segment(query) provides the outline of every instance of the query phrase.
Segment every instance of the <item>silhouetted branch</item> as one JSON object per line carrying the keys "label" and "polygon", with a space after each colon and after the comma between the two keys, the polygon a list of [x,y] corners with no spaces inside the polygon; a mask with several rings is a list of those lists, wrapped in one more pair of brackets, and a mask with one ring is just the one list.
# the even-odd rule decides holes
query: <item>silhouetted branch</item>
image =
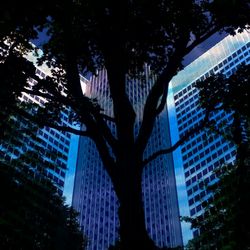
{"label": "silhouetted branch", "polygon": [[154,153],[146,159],[143,162],[143,166],[146,166],[147,164],[155,159],[160,156],[164,154],[167,154],[172,152],[178,148],[181,145],[191,136],[198,132],[206,126],[206,125],[209,121],[209,116],[210,112],[206,112],[206,114],[202,122],[197,126],[187,132],[183,137],[178,140],[175,144],[168,148],[160,150]]}
{"label": "silhouetted branch", "polygon": [[75,129],[71,127],[65,126],[56,125],[52,123],[46,123],[46,126],[53,128],[57,130],[63,131],[75,134],[81,136],[85,136],[90,137],[90,133],[89,135],[88,131],[83,131]]}
{"label": "silhouetted branch", "polygon": [[31,95],[42,97],[48,100],[55,100],[55,97],[51,95],[48,93],[43,93],[39,91],[36,91],[26,88],[25,87],[23,92]]}
{"label": "silhouetted branch", "polygon": [[193,42],[187,47],[185,51],[186,53],[186,55],[191,52],[194,48],[203,42],[211,36],[220,30],[220,28],[218,27],[214,27],[210,29],[211,30],[207,32],[207,33],[200,37],[195,39],[194,42]]}
{"label": "silhouetted branch", "polygon": [[111,122],[115,122],[115,118],[109,116],[105,114],[101,114],[103,113],[100,114],[102,118],[106,120]]}
{"label": "silhouetted branch", "polygon": [[[94,116],[94,119],[90,119],[96,122],[98,126],[98,129],[103,132],[103,135],[106,140],[112,148],[114,151],[116,147],[116,140],[112,134],[106,123],[102,119],[106,119],[114,122],[114,118],[110,117],[109,116],[104,114],[100,114],[99,112],[90,112],[88,108],[84,109],[83,107],[84,110],[80,113],[82,118],[86,116],[88,112],[91,115],[88,117]],[[52,101],[59,101],[65,105],[71,106],[73,109],[76,105],[76,104],[68,99],[68,98],[61,95],[59,93],[55,96],[53,96],[47,93],[43,93],[39,91],[35,91],[27,89],[25,89],[25,93],[42,97]],[[62,130],[63,126],[56,127],[56,125],[51,123],[51,124],[45,126],[47,126],[52,127],[59,130]],[[73,130],[69,129],[68,133],[69,132],[80,135],[83,135]],[[86,125],[83,120],[80,121]]]}
{"label": "silhouetted branch", "polygon": [[161,101],[159,105],[156,110],[156,113],[157,115],[161,113],[163,110],[165,106],[167,100],[168,90],[168,86],[165,86],[165,88],[163,94],[161,98]]}
{"label": "silhouetted branch", "polygon": [[[152,88],[147,98],[146,103],[144,109],[142,124],[140,128],[136,143],[136,146],[140,154],[143,154],[145,148],[152,131],[156,118],[163,109],[165,105],[167,97],[168,91],[169,83],[173,77],[176,73],[181,64],[182,59],[185,52],[186,44],[188,43],[190,34],[188,33],[183,33],[180,39],[176,43],[176,49],[162,73],[160,74]],[[160,100],[160,104],[158,104]]]}
{"label": "silhouetted branch", "polygon": [[37,117],[38,116],[33,116],[33,115],[19,108],[15,107],[12,108],[18,113],[18,114],[27,119],[28,119],[33,122],[40,126],[47,126],[55,129],[58,130],[62,131],[77,134],[75,135],[86,136],[91,137],[90,133],[88,131],[84,131],[78,130],[68,126],[62,126],[49,122],[44,119],[42,120]]}

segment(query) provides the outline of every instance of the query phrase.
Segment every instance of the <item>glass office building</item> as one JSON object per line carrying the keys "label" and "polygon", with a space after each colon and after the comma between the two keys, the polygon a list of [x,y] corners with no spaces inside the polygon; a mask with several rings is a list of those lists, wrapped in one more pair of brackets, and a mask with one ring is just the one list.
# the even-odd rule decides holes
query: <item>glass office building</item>
{"label": "glass office building", "polygon": [[[194,61],[177,74],[171,81],[171,90],[168,98],[169,108],[171,115],[170,127],[172,140],[174,142],[184,135],[188,130],[197,126],[204,117],[204,112],[199,106],[198,91],[195,87],[195,83],[200,80],[204,80],[211,75],[220,72],[229,77],[237,68],[241,63],[249,64],[250,60],[250,35],[247,31],[233,36],[227,36],[217,44]],[[187,189],[188,203],[191,216],[199,216],[202,212],[201,202],[209,198],[209,194],[202,187],[204,183],[206,184],[215,182],[217,178],[214,172],[215,169],[224,163],[234,162],[236,152],[235,147],[232,142],[226,141],[224,137],[217,134],[209,133],[205,131],[201,131],[189,138],[174,155],[174,161],[179,163],[179,167],[182,166],[182,171]],[[221,111],[213,115],[213,118],[222,123],[230,121],[231,116]]]}
{"label": "glass office building", "polygon": [[[55,155],[61,154],[58,158],[51,161],[55,162],[55,169],[47,168],[45,173],[47,177],[51,179],[57,188],[59,194],[62,195],[63,193],[65,178],[67,169],[69,149],[70,149],[71,135],[70,133],[56,130],[48,127],[44,127],[43,129],[39,129],[36,136],[40,139],[34,140],[31,138],[25,138],[24,145],[23,147],[15,147],[9,143],[4,144],[6,145],[1,145],[0,152],[1,150],[1,157],[10,160],[19,156],[22,152],[26,152],[27,150],[31,150],[39,146],[48,150]],[[43,106],[47,101],[45,98],[31,95],[23,92],[21,98],[20,96],[20,101],[34,103],[38,105]],[[44,66],[36,69],[36,73],[40,78],[44,78],[45,76],[50,74],[49,69]],[[64,110],[61,114],[61,124],[65,126],[70,126],[68,119],[68,110]],[[17,121],[17,125],[21,127],[28,127],[21,121]],[[35,83],[34,79],[30,79],[29,82],[30,85],[34,85]],[[35,57],[31,56],[32,60],[33,62]]]}
{"label": "glass office building", "polygon": [[[119,204],[116,196],[113,190],[111,181],[103,166],[97,150],[93,142],[85,138],[80,138],[73,197],[73,206],[80,213],[79,220],[84,233],[89,239],[88,250],[105,250],[119,238],[118,232],[119,224],[117,211]],[[142,183],[146,225],[149,235],[159,247],[166,246],[171,247],[182,245],[182,237],[179,216],[179,211],[177,198],[175,176],[172,155],[164,155],[151,162],[144,172]],[[127,78],[127,83],[126,90],[130,100],[137,114],[137,119],[134,134],[137,135],[142,118],[143,107],[145,102],[146,97],[155,79],[148,67],[145,67],[146,84],[132,79]],[[100,71],[97,77],[93,77],[90,82],[86,87],[86,94],[91,97],[97,98],[102,108],[107,115],[112,116],[112,102],[107,84],[107,75],[106,71]],[[169,138],[168,114],[166,110],[158,117],[155,123],[154,129],[145,152],[145,158],[159,149],[167,147],[170,143]],[[110,123],[111,132],[115,134],[115,125]]]}

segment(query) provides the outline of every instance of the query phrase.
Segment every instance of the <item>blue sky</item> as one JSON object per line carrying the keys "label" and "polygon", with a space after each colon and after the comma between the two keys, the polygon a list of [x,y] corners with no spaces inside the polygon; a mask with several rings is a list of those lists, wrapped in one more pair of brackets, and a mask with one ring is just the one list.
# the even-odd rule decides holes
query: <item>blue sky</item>
{"label": "blue sky", "polygon": [[216,33],[210,37],[205,41],[193,49],[188,55],[184,57],[183,64],[185,66],[186,66],[192,62],[208,50],[213,46],[223,39],[224,38],[228,35],[225,32],[221,33]]}
{"label": "blue sky", "polygon": [[64,190],[63,195],[64,195],[66,199],[66,203],[69,205],[71,205],[72,201],[73,190],[75,173],[77,156],[78,146],[79,136],[74,134],[71,135],[71,140],[69,154],[67,168],[68,166],[68,169],[66,173]]}

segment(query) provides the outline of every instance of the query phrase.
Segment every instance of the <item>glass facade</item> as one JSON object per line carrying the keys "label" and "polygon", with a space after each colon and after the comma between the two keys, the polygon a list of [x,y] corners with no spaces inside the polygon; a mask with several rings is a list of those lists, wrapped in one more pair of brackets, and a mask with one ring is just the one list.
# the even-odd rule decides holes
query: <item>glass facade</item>
{"label": "glass facade", "polygon": [[[105,250],[119,238],[118,233],[119,223],[117,211],[119,204],[115,194],[109,177],[104,169],[103,165],[95,146],[93,142],[85,138],[80,138],[79,144],[77,164],[73,197],[73,206],[80,213],[79,218],[84,233],[89,239],[88,250]],[[179,211],[177,199],[175,176],[172,155],[170,154],[159,157],[148,165],[143,174],[143,179],[142,184],[146,226],[150,236],[159,247],[165,246],[172,247],[182,244],[182,239],[179,216]],[[148,93],[152,85],[155,80],[155,76],[151,74],[149,67],[145,67],[144,75],[141,77],[147,80],[144,83],[134,79],[127,78],[126,90],[132,104],[137,114],[137,119],[134,131],[136,137],[142,118],[143,107]],[[107,84],[107,75],[106,71],[100,71],[97,77],[93,77],[90,82],[86,87],[86,94],[94,98],[97,98],[102,108],[107,115],[112,116],[112,102]],[[145,152],[145,158],[158,150],[169,146],[168,114],[166,110],[157,119],[150,139]],[[114,124],[110,123],[109,125],[114,136],[116,129]]]}
{"label": "glass facade", "polygon": [[[65,179],[67,168],[68,159],[68,155],[70,147],[71,138],[71,134],[67,132],[63,132],[47,127],[42,128],[44,129],[39,129],[36,136],[40,139],[39,141],[28,138],[25,139],[25,146],[21,148],[17,147],[13,148],[11,144],[2,145],[0,150],[3,152],[3,156],[7,159],[15,158],[19,156],[23,152],[27,150],[32,150],[39,142],[39,146],[47,149],[55,155],[59,153],[61,155],[55,161],[55,168],[53,169],[48,168],[46,171],[46,175],[51,179],[56,186],[60,195],[64,194],[63,193]],[[31,95],[23,92],[21,98],[20,96],[20,101],[24,102],[28,102],[35,103],[42,106],[48,101],[45,98]],[[61,113],[61,125],[68,126],[70,125],[68,118],[68,110],[66,110]],[[36,73],[40,78],[44,78],[47,74],[48,70],[43,71],[37,67]],[[17,121],[19,127],[25,127],[25,124],[21,121]],[[29,81],[29,85],[34,85],[35,81],[31,78]]]}
{"label": "glass facade", "polygon": [[[170,93],[169,102],[169,107],[171,107],[171,114],[174,118],[171,122],[171,129],[176,131],[170,136],[175,137],[175,141],[189,130],[197,126],[204,117],[204,111],[199,107],[198,91],[194,86],[197,81],[205,79],[211,75],[220,72],[229,77],[237,68],[241,63],[249,64],[250,60],[250,35],[247,31],[233,36],[228,36],[190,64],[170,81],[172,86]],[[214,133],[210,133],[206,131],[202,131],[195,134],[184,143],[174,158],[176,162],[180,157],[181,159],[188,199],[188,203],[191,216],[199,216],[202,212],[201,202],[212,196],[203,188],[204,184],[212,183],[216,181],[217,177],[214,171],[220,165],[234,161],[236,152],[235,147],[232,142],[226,141],[224,137]],[[231,120],[231,115],[222,111],[212,115],[212,118],[222,124]]]}

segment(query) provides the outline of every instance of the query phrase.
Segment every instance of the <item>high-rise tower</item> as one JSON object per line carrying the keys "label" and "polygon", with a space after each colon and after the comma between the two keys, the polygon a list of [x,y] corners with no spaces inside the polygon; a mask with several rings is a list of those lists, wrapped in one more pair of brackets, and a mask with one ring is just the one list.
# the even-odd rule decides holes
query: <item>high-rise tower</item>
{"label": "high-rise tower", "polygon": [[[204,112],[199,106],[198,91],[195,87],[195,83],[200,80],[204,80],[212,74],[222,73],[229,77],[237,68],[241,63],[250,64],[250,35],[247,31],[233,36],[228,36],[206,52],[190,64],[183,70],[176,75],[171,82],[172,86],[171,92],[168,100],[171,114],[171,136],[173,142],[184,135],[186,131],[198,125],[204,116]],[[190,216],[199,216],[202,212],[201,202],[209,198],[209,194],[201,187],[205,182],[206,184],[215,182],[217,178],[214,172],[214,170],[225,162],[228,163],[234,161],[236,152],[235,147],[232,142],[226,141],[224,137],[217,134],[212,134],[208,135],[205,131],[201,131],[189,138],[174,155],[175,162],[179,161],[183,168],[190,212]],[[230,114],[226,114],[222,110],[220,113],[216,113],[213,118],[222,122],[230,121],[231,117]],[[194,231],[194,235],[198,233]]]}
{"label": "high-rise tower", "polygon": [[[61,155],[57,158],[52,160],[55,164],[54,165],[54,169],[48,168],[46,169],[45,174],[55,185],[59,194],[62,195],[63,193],[65,179],[67,168],[71,139],[71,134],[67,132],[61,131],[56,130],[48,127],[43,128],[38,130],[36,135],[40,140],[33,140],[30,138],[25,137],[24,142],[24,147],[13,146],[11,143],[5,143],[1,145],[0,149],[1,157],[7,160],[11,160],[13,158],[19,157],[22,152],[26,152],[28,150],[32,150],[38,146],[42,148],[47,149],[55,155]],[[19,99],[22,102],[33,103],[42,106],[48,101],[46,99],[40,96],[36,96],[29,94],[23,92]],[[48,68],[44,66],[44,67],[36,67],[36,73],[38,77],[42,78],[50,74]],[[65,126],[70,126],[68,119],[69,110],[64,110],[61,114],[61,123]],[[17,126],[26,127],[30,125],[23,124],[21,120],[16,120]],[[29,78],[29,85],[35,85],[35,80]],[[31,56],[29,59],[35,60],[35,56]]]}
{"label": "high-rise tower", "polygon": [[[88,250],[106,250],[110,244],[114,244],[118,237],[118,230],[119,224],[117,210],[119,205],[115,194],[113,190],[111,181],[103,166],[97,150],[93,142],[85,138],[80,138],[76,173],[73,198],[73,205],[76,210],[80,212],[79,220],[85,234],[89,239]],[[171,247],[175,246],[182,245],[182,238],[179,217],[175,178],[172,155],[164,155],[151,162],[144,172],[142,184],[146,226],[149,234],[158,246],[167,246]],[[145,74],[146,84],[137,80],[137,81],[127,78],[126,90],[129,98],[137,114],[137,119],[134,134],[137,135],[142,118],[143,108],[146,98],[155,79],[148,67],[145,67]],[[93,77],[87,87],[86,92],[90,97],[97,98],[102,108],[107,115],[112,116],[112,101],[110,98],[107,82],[107,71],[100,71],[97,77]],[[169,138],[168,115],[166,109],[157,119],[150,139],[144,155],[146,157],[159,149],[169,146]],[[114,124],[109,123],[111,130],[115,135],[115,128]]]}

